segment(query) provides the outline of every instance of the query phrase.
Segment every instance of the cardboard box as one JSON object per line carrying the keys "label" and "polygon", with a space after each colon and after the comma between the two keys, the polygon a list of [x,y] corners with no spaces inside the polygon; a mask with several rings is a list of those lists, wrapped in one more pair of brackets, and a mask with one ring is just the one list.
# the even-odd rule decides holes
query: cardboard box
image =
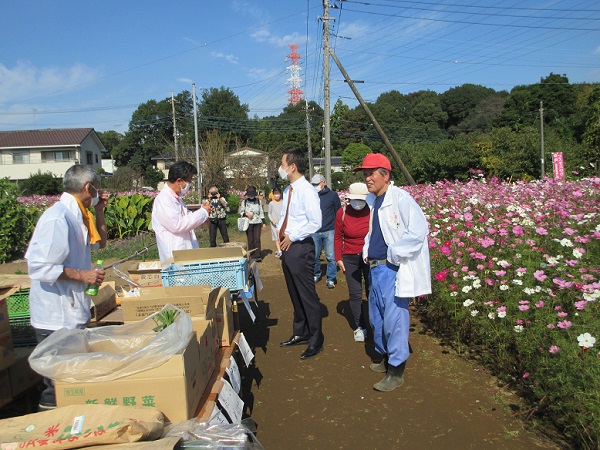
{"label": "cardboard box", "polygon": [[12,340],[11,332],[8,331],[0,334],[0,370],[6,369],[15,363],[15,355]]}
{"label": "cardboard box", "polygon": [[92,303],[90,311],[91,311],[91,321],[97,321],[113,310],[117,305],[115,286],[115,281],[105,282],[100,285],[97,296],[91,296]]}
{"label": "cardboard box", "polygon": [[9,373],[7,369],[4,370],[0,370],[0,408],[9,403],[13,400],[11,389],[10,378]]}
{"label": "cardboard box", "polygon": [[211,247],[207,248],[203,248],[184,250],[177,250],[173,251],[173,256],[163,263],[163,267],[173,263],[189,261],[221,260],[226,259],[235,259],[245,257],[247,253],[242,247]]}
{"label": "cardboard box", "polygon": [[207,319],[212,319],[215,313],[214,306],[219,292],[218,288],[213,289],[208,285],[200,285],[196,286],[186,286],[162,287],[140,288],[140,298],[129,298],[125,297],[121,298],[121,306],[123,313],[123,318],[124,322],[138,321],[155,312],[159,311],[167,304],[171,304],[179,308],[192,317],[203,317]]}
{"label": "cardboard box", "polygon": [[103,382],[87,382],[71,383],[59,381],[55,382],[57,402],[58,407],[76,404],[98,404],[145,407],[154,407],[160,410],[171,423],[178,423],[193,418],[203,391],[202,380],[204,375],[200,373],[199,344],[195,333],[183,352],[172,356],[168,361],[158,367],[154,368],[115,380]]}
{"label": "cardboard box", "polygon": [[204,386],[202,391],[204,391],[216,367],[216,355],[219,347],[217,333],[217,327],[214,320],[207,320],[200,318],[192,318],[193,328],[198,338],[199,344],[200,372],[202,376],[201,384]]}
{"label": "cardboard box", "polygon": [[157,287],[162,286],[161,267],[160,261],[156,260],[154,261],[134,262],[132,267],[127,270],[129,275],[130,279],[134,281],[141,286],[146,287]]}
{"label": "cardboard box", "polygon": [[221,289],[219,295],[216,306],[216,310],[215,319],[218,329],[217,333],[219,338],[219,343],[220,347],[226,347],[231,345],[232,339],[235,331],[231,299],[229,289]]}
{"label": "cardboard box", "polygon": [[42,376],[33,370],[30,366],[28,359],[29,356],[35,347],[23,347],[21,348],[15,348],[15,362],[8,370],[10,377],[12,395],[15,399],[20,394],[42,381]]}

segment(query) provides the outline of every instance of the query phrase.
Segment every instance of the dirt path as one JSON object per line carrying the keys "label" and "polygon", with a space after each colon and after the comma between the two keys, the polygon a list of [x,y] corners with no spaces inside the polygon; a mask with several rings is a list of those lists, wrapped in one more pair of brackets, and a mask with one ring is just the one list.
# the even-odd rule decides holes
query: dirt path
{"label": "dirt path", "polygon": [[[394,448],[417,449],[536,449],[556,449],[561,448],[541,434],[527,429],[515,415],[519,408],[519,399],[507,391],[499,388],[494,378],[471,362],[455,355],[425,331],[416,314],[412,316],[411,346],[414,352],[407,365],[405,385],[390,393],[380,393],[371,388],[382,376],[369,370],[373,343],[369,338],[365,344],[354,342],[348,319],[349,307],[343,273],[338,273],[338,287],[329,291],[321,280],[317,287],[324,309],[325,351],[312,360],[300,361],[299,356],[303,348],[282,349],[277,344],[291,335],[292,307],[280,269],[280,261],[273,256],[274,248],[265,231],[263,245],[266,255],[259,268],[264,287],[259,297],[256,323],[252,324],[247,313],[241,307],[240,318],[243,332],[256,353],[255,366],[244,380],[247,410],[258,425],[257,437],[266,449],[385,449]],[[0,265],[0,273],[25,273],[27,269],[24,262]],[[110,274],[107,279],[119,279]]]}
{"label": "dirt path", "polygon": [[439,449],[491,448],[495,449],[560,448],[537,432],[527,430],[514,413],[519,410],[518,398],[498,386],[494,378],[470,362],[450,352],[425,331],[417,316],[413,313],[411,340],[413,353],[407,365],[405,385],[390,393],[381,393],[373,390],[371,386],[382,377],[368,369],[373,348],[371,339],[364,344],[354,342],[352,330],[346,318],[349,311],[348,296],[342,273],[338,274],[338,285],[333,291],[326,288],[322,279],[317,287],[324,309],[325,351],[312,360],[300,361],[301,348],[282,349],[277,344],[291,335],[292,308],[280,269],[280,262],[270,253],[259,267],[265,288],[259,295],[256,324],[251,324],[246,312],[241,313],[242,330],[256,353],[256,372],[252,381],[251,394],[247,401],[249,412],[258,424],[258,438],[265,448],[308,449],[416,448]]}

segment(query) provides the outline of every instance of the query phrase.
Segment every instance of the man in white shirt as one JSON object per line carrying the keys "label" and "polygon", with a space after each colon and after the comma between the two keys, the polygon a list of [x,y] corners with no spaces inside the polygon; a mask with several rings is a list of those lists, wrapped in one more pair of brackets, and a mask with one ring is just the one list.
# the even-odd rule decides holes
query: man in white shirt
{"label": "man in white shirt", "polygon": [[202,207],[193,212],[188,210],[182,198],[188,193],[192,185],[192,179],[197,173],[196,167],[186,161],[179,161],[170,166],[167,182],[154,200],[152,214],[152,226],[155,232],[160,262],[164,262],[172,256],[173,250],[181,250],[198,248],[198,242],[194,230],[207,220],[212,209],[210,202],[204,200]]}
{"label": "man in white shirt", "polygon": [[[85,328],[91,317],[90,313],[91,299],[85,293],[86,287],[90,284],[100,285],[104,278],[104,270],[93,270],[91,266],[91,249],[105,248],[107,239],[107,229],[104,219],[104,210],[108,201],[109,193],[99,190],[99,176],[90,166],[76,165],[68,169],[63,178],[64,192],[58,202],[44,212],[37,224],[25,256],[28,263],[28,272],[31,279],[31,285],[29,299],[31,324],[35,331],[38,344],[59,328],[77,329]],[[53,381],[45,378],[46,387],[40,398],[40,410],[51,409],[57,406]],[[87,209],[91,206],[95,206],[95,216]]]}
{"label": "man in white shirt", "polygon": [[279,172],[281,179],[290,181],[290,186],[283,191],[283,209],[277,226],[280,240],[282,268],[289,293],[294,309],[293,334],[289,340],[280,343],[281,348],[303,344],[309,345],[299,358],[305,360],[313,357],[323,350],[324,337],[322,331],[322,317],[320,300],[316,292],[313,275],[315,256],[315,245],[311,235],[321,229],[322,217],[318,194],[305,177],[307,158],[301,150],[295,149],[284,151]]}

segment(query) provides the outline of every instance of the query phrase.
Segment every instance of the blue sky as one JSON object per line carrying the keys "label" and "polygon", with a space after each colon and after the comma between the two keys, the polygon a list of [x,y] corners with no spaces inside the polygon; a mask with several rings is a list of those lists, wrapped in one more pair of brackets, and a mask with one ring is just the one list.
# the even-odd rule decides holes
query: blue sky
{"label": "blue sky", "polygon": [[[298,44],[305,97],[323,105],[322,0],[197,0],[163,1],[3,0],[0,18],[0,130],[85,127],[124,132],[137,106],[151,99],[159,101],[190,88],[195,82],[200,97],[200,88],[229,86],[249,108],[251,116],[278,115],[288,103],[288,44]],[[442,92],[465,83],[479,84],[498,90],[509,90],[516,85],[535,83],[552,72],[566,75],[571,82],[600,82],[600,1],[482,0],[402,1],[398,0],[330,1],[331,45],[352,79],[365,81],[357,86],[366,101],[375,101],[380,93],[395,89],[405,94],[423,89]],[[331,106],[339,99],[353,107],[357,103],[332,60],[331,65]]]}

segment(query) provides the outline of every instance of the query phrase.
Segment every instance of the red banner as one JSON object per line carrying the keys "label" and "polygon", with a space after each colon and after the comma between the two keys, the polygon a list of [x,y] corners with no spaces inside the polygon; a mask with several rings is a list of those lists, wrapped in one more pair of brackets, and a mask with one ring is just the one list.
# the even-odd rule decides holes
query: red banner
{"label": "red banner", "polygon": [[564,180],[565,176],[564,161],[562,152],[553,152],[552,155],[554,174],[554,178],[557,179]]}

